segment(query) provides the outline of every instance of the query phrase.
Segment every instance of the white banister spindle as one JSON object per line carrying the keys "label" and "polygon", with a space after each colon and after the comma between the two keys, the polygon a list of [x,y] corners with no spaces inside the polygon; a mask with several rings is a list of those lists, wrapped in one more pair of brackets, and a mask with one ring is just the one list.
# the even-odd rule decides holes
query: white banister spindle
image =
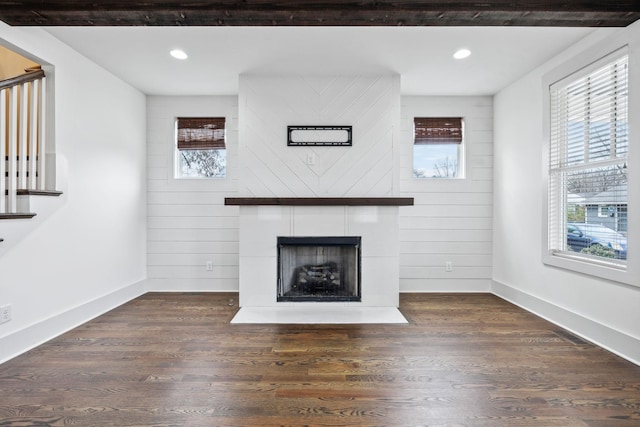
{"label": "white banister spindle", "polygon": [[7,169],[8,173],[7,188],[8,193],[6,203],[6,213],[15,213],[17,208],[17,203],[16,186],[17,182],[16,178],[17,170],[17,166],[16,162],[19,130],[18,127],[18,99],[18,86],[14,86],[9,89],[8,116],[7,114],[8,126],[8,148],[7,152],[8,156]]}
{"label": "white banister spindle", "polygon": [[46,190],[46,176],[45,116],[46,112],[45,91],[45,80],[40,71],[37,76],[26,74],[20,77],[16,83],[5,81],[0,91],[0,214],[7,213],[16,213],[19,208],[17,194],[19,190]]}
{"label": "white banister spindle", "polygon": [[37,150],[38,132],[39,96],[38,98],[39,84],[39,80],[31,81],[29,96],[29,139],[28,150],[29,154],[28,169],[28,189],[37,189],[37,164],[38,154]]}
{"label": "white banister spindle", "polygon": [[7,212],[6,201],[7,181],[6,177],[7,165],[6,159],[8,154],[6,149],[7,143],[7,124],[6,120],[8,112],[7,107],[7,98],[9,93],[8,90],[0,90],[0,214]]}
{"label": "white banister spindle", "polygon": [[37,122],[38,147],[37,154],[37,188],[41,190],[46,190],[46,109],[46,103],[45,99],[46,89],[46,79],[44,76],[39,82],[37,94],[38,105]]}
{"label": "white banister spindle", "polygon": [[29,109],[29,83],[24,83],[20,85],[20,95],[19,108],[20,110],[18,118],[19,127],[18,146],[18,169],[17,171],[18,189],[27,189],[27,173],[28,169],[27,162],[28,133]]}

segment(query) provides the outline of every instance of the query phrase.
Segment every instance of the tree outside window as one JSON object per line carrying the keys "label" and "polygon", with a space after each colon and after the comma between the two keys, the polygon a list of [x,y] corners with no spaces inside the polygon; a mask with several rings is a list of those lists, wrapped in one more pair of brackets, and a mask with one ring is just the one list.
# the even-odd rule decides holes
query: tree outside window
{"label": "tree outside window", "polygon": [[450,118],[421,118],[415,117],[414,122],[413,172],[414,178],[462,178],[462,156],[463,134],[463,119],[458,117]]}

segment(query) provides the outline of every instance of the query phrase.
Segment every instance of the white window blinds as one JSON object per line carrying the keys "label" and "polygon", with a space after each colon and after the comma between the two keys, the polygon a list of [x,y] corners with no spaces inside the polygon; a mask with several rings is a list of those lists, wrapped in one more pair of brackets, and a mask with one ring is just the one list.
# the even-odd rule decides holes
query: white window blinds
{"label": "white window blinds", "polygon": [[549,249],[552,254],[571,254],[598,261],[611,261],[618,264],[626,263],[628,112],[628,58],[626,54],[615,53],[586,70],[568,77],[550,87],[550,103],[549,201]]}

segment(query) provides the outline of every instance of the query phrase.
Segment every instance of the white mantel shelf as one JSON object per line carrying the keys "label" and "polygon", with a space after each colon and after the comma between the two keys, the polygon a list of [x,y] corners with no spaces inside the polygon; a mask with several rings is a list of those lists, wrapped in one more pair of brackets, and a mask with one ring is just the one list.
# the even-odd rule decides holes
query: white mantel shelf
{"label": "white mantel shelf", "polygon": [[414,198],[400,197],[230,197],[225,199],[225,205],[250,206],[414,206]]}

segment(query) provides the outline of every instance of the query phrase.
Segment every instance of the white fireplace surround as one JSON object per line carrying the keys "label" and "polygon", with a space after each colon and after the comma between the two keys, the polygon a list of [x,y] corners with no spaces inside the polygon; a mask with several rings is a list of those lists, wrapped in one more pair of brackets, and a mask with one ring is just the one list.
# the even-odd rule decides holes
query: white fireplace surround
{"label": "white fireplace surround", "polygon": [[[281,314],[299,311],[306,313],[301,317],[308,320],[316,310],[325,323],[331,310],[338,310],[335,323],[351,323],[340,318],[351,309],[356,323],[369,323],[384,320],[385,316],[379,317],[390,309],[400,315],[391,323],[403,323],[407,321],[396,311],[399,304],[399,267],[398,206],[240,206],[239,303],[241,310],[237,317],[237,321],[248,315],[241,311],[253,308],[261,308],[255,312],[270,313],[272,320],[276,309],[280,311],[277,317],[289,319],[285,323],[290,323],[295,317]],[[360,302],[277,302],[277,240],[279,236],[299,237],[316,236],[360,236],[362,240],[361,255],[361,290],[362,298]],[[318,311],[317,306],[322,306],[327,309]],[[363,315],[369,311],[372,317]],[[371,308],[384,309],[377,312]],[[269,307],[274,310],[263,310]]]}
{"label": "white fireplace surround", "polygon": [[317,236],[362,236],[361,258],[361,282],[362,302],[326,303],[337,304],[367,306],[390,306],[397,307],[399,302],[399,253],[398,230],[398,207],[364,206],[240,206],[239,302],[241,307],[283,306],[304,303],[277,302],[277,237],[282,236],[296,237]]}

